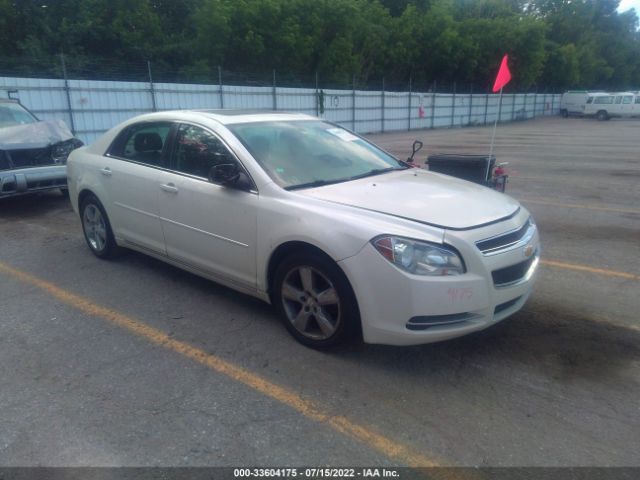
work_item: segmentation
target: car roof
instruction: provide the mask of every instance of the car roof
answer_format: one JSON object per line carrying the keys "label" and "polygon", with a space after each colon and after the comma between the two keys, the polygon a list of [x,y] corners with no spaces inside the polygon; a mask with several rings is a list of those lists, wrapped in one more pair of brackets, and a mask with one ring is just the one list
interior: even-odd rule
{"label": "car roof", "polygon": [[197,109],[192,110],[177,110],[167,111],[145,114],[135,118],[136,121],[143,121],[147,120],[159,121],[192,120],[197,117],[213,120],[225,125],[231,124],[246,123],[281,121],[302,121],[317,120],[317,118],[306,114],[277,111],[253,110],[238,110],[230,109],[226,110],[206,109]]}
{"label": "car roof", "polygon": [[207,110],[194,110],[194,112],[204,114],[213,118],[223,124],[260,122],[273,121],[289,121],[312,120],[317,118],[306,114],[278,111],[252,110],[212,109]]}

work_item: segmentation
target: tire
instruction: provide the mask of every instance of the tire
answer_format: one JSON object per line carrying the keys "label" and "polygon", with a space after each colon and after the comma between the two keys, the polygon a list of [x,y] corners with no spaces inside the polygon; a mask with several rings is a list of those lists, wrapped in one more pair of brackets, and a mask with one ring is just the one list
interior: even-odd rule
{"label": "tire", "polygon": [[609,119],[608,113],[606,111],[602,110],[599,110],[596,115],[596,119],[599,121],[604,121]]}
{"label": "tire", "polygon": [[63,197],[65,198],[69,198],[69,192],[68,188],[60,188],[60,192]]}
{"label": "tire", "polygon": [[566,109],[562,109],[560,112],[561,116],[564,118],[568,118],[569,115],[567,110]]}
{"label": "tire", "polygon": [[93,254],[99,258],[104,259],[113,258],[119,251],[110,224],[108,217],[100,201],[93,195],[89,195],[83,199],[80,208],[80,214],[83,231],[86,242]]}
{"label": "tire", "polygon": [[360,330],[360,315],[355,295],[348,280],[336,263],[320,254],[302,252],[292,254],[279,265],[275,273],[272,294],[272,300],[286,328],[295,339],[307,346],[319,349],[347,343],[355,338]]}

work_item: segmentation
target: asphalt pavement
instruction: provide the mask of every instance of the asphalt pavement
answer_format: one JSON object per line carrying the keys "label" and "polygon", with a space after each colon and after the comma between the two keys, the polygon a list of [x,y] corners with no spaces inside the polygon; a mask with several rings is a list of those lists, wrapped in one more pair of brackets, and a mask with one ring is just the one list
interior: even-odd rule
{"label": "asphalt pavement", "polygon": [[[535,292],[522,311],[489,330],[453,341],[415,347],[392,347],[358,344],[325,353],[298,345],[287,333],[269,305],[132,251],[111,262],[96,259],[85,245],[79,221],[66,198],[56,192],[0,201],[0,466],[220,466],[429,465],[478,466],[640,466],[640,151],[640,121],[549,118],[498,126],[495,151],[498,161],[508,161],[511,178],[506,190],[532,212],[542,233],[543,259]],[[403,159],[410,153],[413,138],[425,142],[419,160],[433,153],[487,153],[491,127],[371,134],[369,138]]]}

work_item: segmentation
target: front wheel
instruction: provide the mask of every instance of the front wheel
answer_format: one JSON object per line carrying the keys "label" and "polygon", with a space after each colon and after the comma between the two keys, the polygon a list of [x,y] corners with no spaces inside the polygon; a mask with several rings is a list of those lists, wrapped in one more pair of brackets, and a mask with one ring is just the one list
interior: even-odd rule
{"label": "front wheel", "polygon": [[564,118],[568,118],[569,115],[567,110],[566,109],[562,109],[560,112],[560,113],[563,119]]}
{"label": "front wheel", "polygon": [[274,282],[273,300],[285,326],[292,336],[303,344],[315,348],[324,348],[352,340],[357,334],[360,324],[359,309],[352,289],[345,275],[333,261],[320,255],[312,253],[294,254],[281,263],[276,272]]}
{"label": "front wheel", "polygon": [[596,117],[598,121],[604,121],[609,119],[608,113],[606,111],[602,110],[597,112]]}
{"label": "front wheel", "polygon": [[118,250],[107,215],[100,201],[94,195],[90,195],[81,202],[80,212],[84,236],[87,243],[93,254],[100,258],[109,258],[114,256]]}

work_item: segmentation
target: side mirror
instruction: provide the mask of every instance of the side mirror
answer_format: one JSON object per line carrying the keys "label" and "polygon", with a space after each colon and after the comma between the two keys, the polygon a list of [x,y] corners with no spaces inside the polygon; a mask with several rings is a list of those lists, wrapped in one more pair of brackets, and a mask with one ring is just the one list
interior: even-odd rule
{"label": "side mirror", "polygon": [[414,161],[414,157],[417,152],[422,149],[423,145],[422,141],[416,140],[415,140],[412,146],[412,153],[410,157],[407,160],[408,163],[413,163]]}
{"label": "side mirror", "polygon": [[236,183],[240,177],[240,169],[236,163],[227,163],[223,164],[218,164],[211,167],[208,178],[210,182],[226,186]]}

